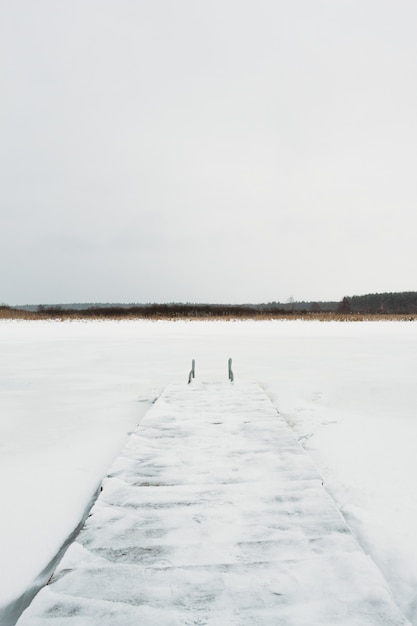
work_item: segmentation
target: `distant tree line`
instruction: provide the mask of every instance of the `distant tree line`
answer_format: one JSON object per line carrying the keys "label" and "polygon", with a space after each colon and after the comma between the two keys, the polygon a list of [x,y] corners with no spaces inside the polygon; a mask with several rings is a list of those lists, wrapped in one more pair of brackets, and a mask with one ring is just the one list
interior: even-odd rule
{"label": "distant tree line", "polygon": [[417,315],[417,292],[368,294],[361,296],[346,296],[339,302],[316,301],[312,302],[298,302],[291,299],[286,303],[273,302],[254,304],[241,304],[173,303],[123,304],[78,304],[56,305],[32,305],[11,307],[0,303],[0,317],[8,317],[14,313],[21,318],[24,313],[27,318],[142,318],[146,319],[159,318],[249,318],[253,319],[267,317],[308,317],[320,314],[329,319],[331,315],[385,315],[394,314]]}
{"label": "distant tree line", "polygon": [[417,292],[401,292],[399,293],[381,293],[369,294],[360,296],[344,297],[338,308],[338,312],[345,313],[380,314],[417,314]]}
{"label": "distant tree line", "polygon": [[239,317],[245,318],[270,313],[279,313],[284,311],[274,307],[259,307],[257,305],[199,304],[183,303],[155,303],[151,304],[126,306],[92,306],[85,309],[73,309],[56,306],[39,306],[37,312],[50,317],[69,316],[77,317],[81,315],[86,318],[104,318],[108,317],[115,318],[137,317],[144,318],[154,318],[158,317],[169,318],[191,318],[196,317],[200,318]]}

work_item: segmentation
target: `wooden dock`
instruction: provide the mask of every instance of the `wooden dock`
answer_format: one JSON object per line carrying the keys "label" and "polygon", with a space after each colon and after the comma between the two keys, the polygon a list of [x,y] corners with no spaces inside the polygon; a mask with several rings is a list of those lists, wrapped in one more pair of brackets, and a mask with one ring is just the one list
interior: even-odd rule
{"label": "wooden dock", "polygon": [[17,623],[21,626],[392,626],[410,625],[397,607],[384,580],[372,560],[362,551],[323,485],[318,472],[262,389],[257,384],[193,384],[168,387],[142,420],[103,482],[103,490],[75,543],[71,545],[49,584],[41,590]]}

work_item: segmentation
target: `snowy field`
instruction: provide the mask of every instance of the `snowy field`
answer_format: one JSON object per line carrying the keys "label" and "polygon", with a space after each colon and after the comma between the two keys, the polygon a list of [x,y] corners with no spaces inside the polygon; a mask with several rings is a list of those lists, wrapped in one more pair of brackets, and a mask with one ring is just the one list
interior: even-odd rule
{"label": "snowy field", "polygon": [[414,481],[417,474],[417,325],[410,322],[327,323],[321,322],[39,322],[1,321],[0,326],[0,466],[2,505],[0,523],[0,624],[12,623],[8,609],[15,599],[24,594],[78,524],[106,471],[147,409],[168,383],[183,383],[187,378],[192,358],[196,358],[196,378],[201,381],[227,380],[227,359],[232,356],[236,380],[259,382],[313,459],[329,491],[361,545],[380,568],[405,616],[417,626],[417,504]]}

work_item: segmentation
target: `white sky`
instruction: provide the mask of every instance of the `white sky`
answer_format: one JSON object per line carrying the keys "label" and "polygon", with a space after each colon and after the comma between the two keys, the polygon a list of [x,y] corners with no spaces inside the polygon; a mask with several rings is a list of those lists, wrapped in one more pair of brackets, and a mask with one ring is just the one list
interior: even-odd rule
{"label": "white sky", "polygon": [[417,122],[417,3],[413,0],[3,0],[0,6],[1,130],[0,153],[0,301],[9,303],[196,301],[232,302],[339,299],[346,295],[383,291],[416,290]]}

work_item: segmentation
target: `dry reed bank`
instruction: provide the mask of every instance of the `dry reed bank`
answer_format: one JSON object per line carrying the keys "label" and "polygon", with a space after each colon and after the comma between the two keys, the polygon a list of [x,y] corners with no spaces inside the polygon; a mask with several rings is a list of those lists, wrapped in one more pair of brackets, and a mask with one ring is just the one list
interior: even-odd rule
{"label": "dry reed bank", "polygon": [[150,307],[133,307],[129,308],[108,307],[79,310],[52,308],[45,307],[37,311],[31,311],[5,306],[0,307],[0,319],[7,320],[102,320],[132,320],[139,319],[162,320],[260,320],[291,320],[357,322],[366,321],[417,321],[417,315],[382,313],[357,313],[302,311],[259,310],[248,307],[222,307],[218,306],[200,307],[174,307],[167,305],[158,305]]}

